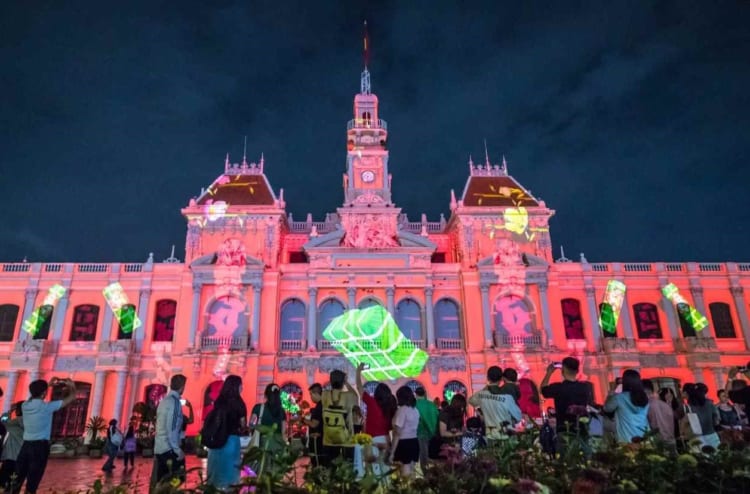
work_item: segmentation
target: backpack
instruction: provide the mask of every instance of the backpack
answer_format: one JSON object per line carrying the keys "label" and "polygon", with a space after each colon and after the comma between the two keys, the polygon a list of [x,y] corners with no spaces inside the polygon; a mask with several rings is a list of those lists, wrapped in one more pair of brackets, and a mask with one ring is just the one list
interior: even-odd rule
{"label": "backpack", "polygon": [[346,409],[340,405],[341,396],[339,394],[339,399],[334,402],[332,398],[333,394],[331,391],[330,399],[324,401],[322,416],[323,422],[323,444],[326,446],[351,446],[350,433],[348,426],[348,414]]}
{"label": "backpack", "polygon": [[223,408],[218,408],[214,407],[208,415],[201,429],[201,441],[204,446],[210,449],[217,449],[221,448],[227,443],[229,435],[226,412]]}
{"label": "backpack", "polygon": [[117,447],[121,447],[123,440],[123,436],[121,432],[117,429],[115,427],[114,432],[112,432],[110,436],[110,440],[111,444]]}

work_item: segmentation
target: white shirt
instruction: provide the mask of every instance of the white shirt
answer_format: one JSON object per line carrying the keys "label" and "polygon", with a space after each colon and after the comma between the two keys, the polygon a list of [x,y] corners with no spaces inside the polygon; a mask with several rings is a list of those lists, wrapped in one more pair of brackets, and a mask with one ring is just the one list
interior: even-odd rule
{"label": "white shirt", "polygon": [[491,430],[487,430],[487,436],[491,437],[496,433],[500,433],[503,423],[507,422],[511,427],[521,420],[522,416],[521,411],[512,395],[504,394],[494,394],[485,388],[472,396],[468,400],[472,406],[481,408],[482,415],[484,418],[486,427]]}
{"label": "white shirt", "polygon": [[154,454],[161,454],[172,451],[181,457],[180,438],[183,418],[182,409],[180,402],[180,396],[177,391],[171,390],[160,402],[157,409],[156,428],[154,448]]}
{"label": "white shirt", "polygon": [[393,418],[393,425],[398,431],[398,435],[399,439],[412,439],[417,438],[417,430],[419,423],[419,412],[415,407],[403,406],[399,406]]}
{"label": "white shirt", "polygon": [[23,441],[29,441],[50,440],[53,414],[62,407],[62,400],[46,402],[40,399],[30,399],[22,404],[23,420],[24,426]]}

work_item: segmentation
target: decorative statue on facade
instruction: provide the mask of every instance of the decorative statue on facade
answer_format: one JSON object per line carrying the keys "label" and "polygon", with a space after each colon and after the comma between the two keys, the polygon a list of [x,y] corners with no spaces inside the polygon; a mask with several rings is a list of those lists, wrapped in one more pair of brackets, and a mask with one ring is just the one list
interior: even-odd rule
{"label": "decorative statue on facade", "polygon": [[241,240],[236,238],[228,238],[222,243],[217,252],[216,265],[225,266],[237,266],[242,267],[246,265],[246,260],[245,247]]}
{"label": "decorative statue on facade", "polygon": [[346,233],[342,241],[342,246],[353,248],[362,248],[379,249],[395,247],[399,246],[396,235],[396,231],[395,222],[388,217],[383,215],[371,214],[365,215],[353,215],[342,217],[344,229]]}

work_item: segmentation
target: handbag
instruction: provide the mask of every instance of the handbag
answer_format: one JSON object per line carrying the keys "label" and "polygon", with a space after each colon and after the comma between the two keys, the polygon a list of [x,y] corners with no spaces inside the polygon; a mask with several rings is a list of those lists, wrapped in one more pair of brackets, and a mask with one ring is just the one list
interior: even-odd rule
{"label": "handbag", "polygon": [[687,440],[703,435],[702,429],[698,415],[692,411],[689,405],[686,405],[686,411],[685,416],[680,419],[679,424],[680,434],[683,439]]}
{"label": "handbag", "polygon": [[258,416],[257,422],[253,431],[252,436],[248,438],[249,444],[250,447],[254,447],[259,448],[260,446],[260,432],[257,426],[261,424],[262,418],[264,411],[265,404],[261,404]]}

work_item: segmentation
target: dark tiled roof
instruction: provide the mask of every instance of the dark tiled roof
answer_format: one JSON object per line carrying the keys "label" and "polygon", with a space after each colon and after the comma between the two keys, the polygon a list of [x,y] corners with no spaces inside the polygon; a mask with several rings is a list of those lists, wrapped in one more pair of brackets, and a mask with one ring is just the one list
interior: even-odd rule
{"label": "dark tiled roof", "polygon": [[221,179],[217,180],[197,201],[198,205],[203,205],[211,200],[214,202],[223,201],[230,205],[248,205],[273,206],[275,202],[274,195],[264,175],[260,174],[254,175],[223,175]]}
{"label": "dark tiled roof", "polygon": [[465,190],[463,201],[463,206],[486,207],[521,206],[528,207],[538,206],[538,201],[532,196],[510,176],[483,177],[471,176]]}

